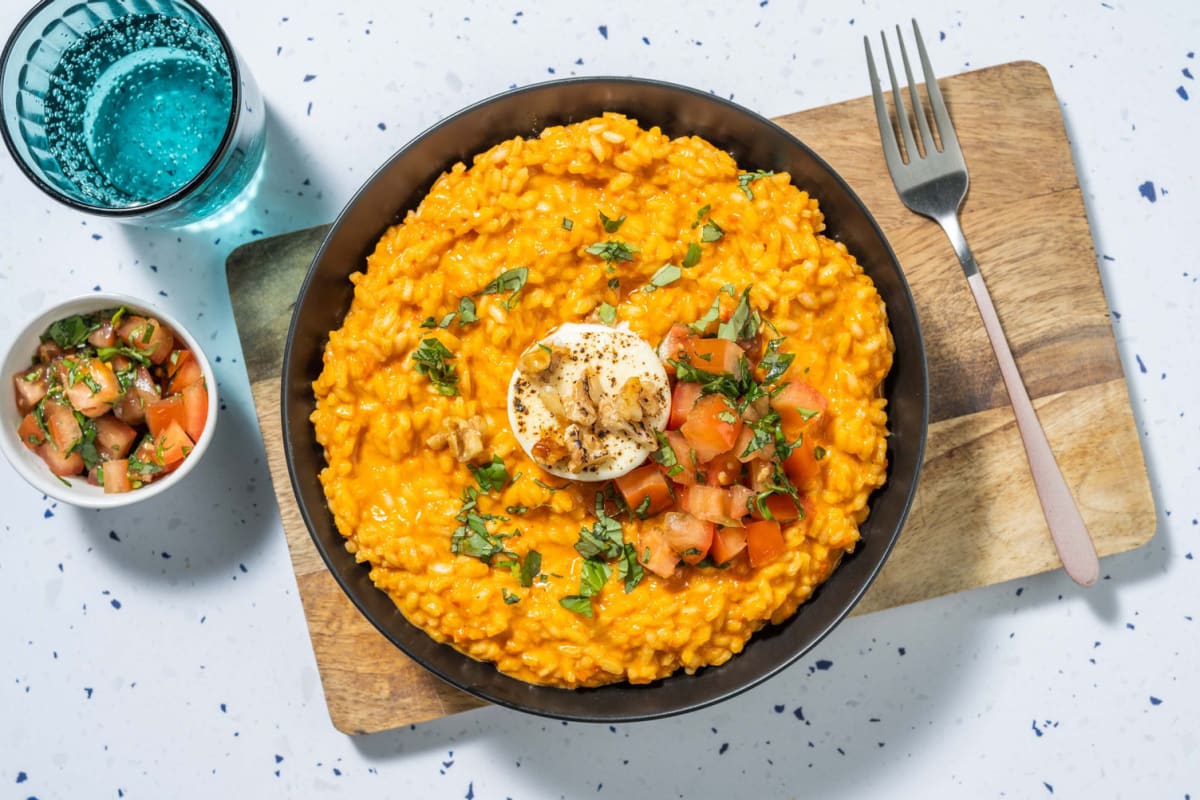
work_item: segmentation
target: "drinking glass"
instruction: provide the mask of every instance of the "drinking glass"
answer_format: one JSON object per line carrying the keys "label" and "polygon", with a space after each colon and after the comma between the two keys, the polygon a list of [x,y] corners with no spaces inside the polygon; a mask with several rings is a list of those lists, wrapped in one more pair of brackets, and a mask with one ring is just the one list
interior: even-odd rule
{"label": "drinking glass", "polygon": [[192,224],[249,200],[265,148],[265,117],[261,95],[248,70],[211,14],[194,0],[42,0],[19,23],[0,56],[0,131],[17,164],[45,193],[73,208],[127,222],[169,227]]}

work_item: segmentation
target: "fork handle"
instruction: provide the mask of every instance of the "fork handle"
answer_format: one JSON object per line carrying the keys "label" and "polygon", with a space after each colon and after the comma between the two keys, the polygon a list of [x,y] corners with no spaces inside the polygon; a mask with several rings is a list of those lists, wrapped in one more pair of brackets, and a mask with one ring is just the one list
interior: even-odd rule
{"label": "fork handle", "polygon": [[1001,374],[1011,403],[1047,525],[1064,569],[1070,577],[1082,586],[1091,586],[1099,578],[1099,562],[1092,540],[1051,449],[1020,375],[990,295],[963,233],[956,215],[937,219],[953,245],[973,294],[1000,368]]}

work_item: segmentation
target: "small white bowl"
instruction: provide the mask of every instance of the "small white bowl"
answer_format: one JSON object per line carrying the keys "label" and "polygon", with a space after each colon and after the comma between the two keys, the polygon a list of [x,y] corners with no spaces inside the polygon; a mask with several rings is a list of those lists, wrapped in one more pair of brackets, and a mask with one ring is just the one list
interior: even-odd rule
{"label": "small white bowl", "polygon": [[[155,496],[177,484],[196,466],[213,439],[218,407],[217,383],[209,361],[199,343],[176,318],[147,302],[120,294],[96,292],[67,300],[42,313],[27,323],[12,341],[0,367],[0,449],[19,475],[39,491],[62,502],[81,507],[102,509],[129,505]],[[31,364],[42,335],[53,322],[70,316],[121,306],[140,315],[154,318],[167,325],[193,353],[201,367],[208,394],[208,410],[204,431],[192,450],[177,469],[166,477],[129,492],[105,494],[103,487],[90,485],[84,476],[68,478],[69,486],[53,474],[41,458],[22,444],[17,433],[22,417],[18,413],[11,377]]]}

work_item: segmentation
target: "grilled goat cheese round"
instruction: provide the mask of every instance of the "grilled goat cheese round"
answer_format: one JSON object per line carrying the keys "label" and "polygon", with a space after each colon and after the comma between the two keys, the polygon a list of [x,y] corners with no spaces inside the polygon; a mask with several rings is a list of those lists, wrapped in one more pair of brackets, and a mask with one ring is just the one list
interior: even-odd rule
{"label": "grilled goat cheese round", "polygon": [[667,374],[656,352],[647,342],[628,330],[596,324],[564,323],[521,355],[509,386],[508,409],[509,422],[519,444],[539,466],[559,477],[583,481],[600,481],[618,477],[641,465],[658,446],[657,432],[664,430],[670,413],[670,389]]}

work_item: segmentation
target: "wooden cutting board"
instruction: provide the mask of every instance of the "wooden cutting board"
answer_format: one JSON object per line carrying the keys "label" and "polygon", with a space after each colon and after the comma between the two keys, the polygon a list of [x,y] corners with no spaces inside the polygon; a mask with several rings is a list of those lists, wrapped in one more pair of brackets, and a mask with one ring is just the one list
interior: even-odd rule
{"label": "wooden cutting board", "polygon": [[[972,184],[962,220],[1043,425],[1102,557],[1129,550],[1150,541],[1157,518],[1080,191],[1057,99],[1048,75],[1042,66],[1024,61],[943,79],[941,85],[968,162]],[[970,292],[951,249],[940,228],[902,207],[887,175],[869,97],[781,117],[776,121],[821,154],[858,192],[888,236],[911,283],[926,338],[931,396],[931,424],[921,482],[907,525],[883,571],[854,613],[862,613],[1052,570],[1060,566],[1043,519],[1001,378]],[[316,551],[295,504],[284,460],[279,413],[282,352],[293,303],[326,226],[250,243],[229,255],[227,277],[274,485],[332,721],[337,728],[351,734],[375,732],[459,712],[482,704],[417,667],[372,627],[343,594]]]}

